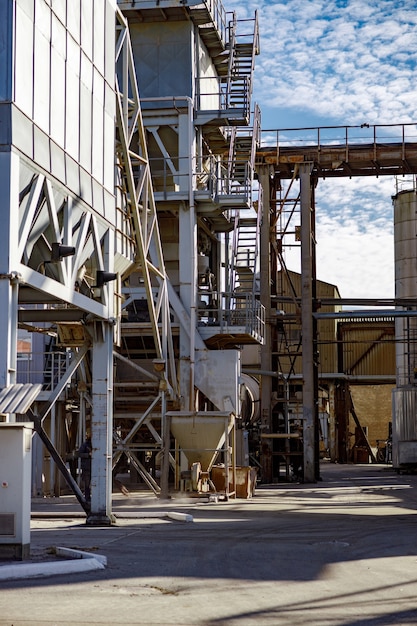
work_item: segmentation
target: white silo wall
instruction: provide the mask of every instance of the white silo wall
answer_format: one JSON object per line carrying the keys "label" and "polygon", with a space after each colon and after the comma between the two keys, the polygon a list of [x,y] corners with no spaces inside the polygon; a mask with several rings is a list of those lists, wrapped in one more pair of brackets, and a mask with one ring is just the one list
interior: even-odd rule
{"label": "white silo wall", "polygon": [[[395,298],[417,298],[417,197],[415,191],[406,191],[398,194],[394,200],[394,237],[395,259]],[[414,371],[417,366],[417,319],[404,317],[396,319],[396,352],[397,386],[402,386],[414,384]]]}
{"label": "white silo wall", "polygon": [[[61,0],[54,2],[42,0],[2,0],[2,12],[9,23],[7,28],[10,48],[10,60],[14,57],[11,90],[11,144],[37,166],[54,177],[76,196],[80,197],[108,220],[114,221],[114,203],[115,63],[115,22],[116,0]],[[15,4],[15,20],[11,19],[12,4]]]}
{"label": "white silo wall", "polygon": [[[393,430],[392,453],[393,465],[398,468],[417,464],[417,417],[416,413],[417,401],[417,317],[398,317],[395,322],[396,344],[396,369],[397,387],[393,393]],[[417,198],[415,190],[399,192],[394,199],[395,280],[395,298],[417,299]],[[397,309],[405,309],[408,307],[397,307]]]}

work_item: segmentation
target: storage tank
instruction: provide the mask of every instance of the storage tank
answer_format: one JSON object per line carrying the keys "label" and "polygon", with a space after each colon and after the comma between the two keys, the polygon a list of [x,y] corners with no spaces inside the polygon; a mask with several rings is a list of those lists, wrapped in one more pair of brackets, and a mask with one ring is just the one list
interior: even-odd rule
{"label": "storage tank", "polygon": [[[396,388],[393,392],[393,429],[392,452],[393,466],[398,469],[417,465],[417,317],[411,315],[403,317],[397,317],[395,323],[396,345]],[[395,293],[396,299],[417,299],[417,199],[415,180],[409,189],[397,192],[394,198]],[[417,310],[417,306],[396,306],[397,310]]]}

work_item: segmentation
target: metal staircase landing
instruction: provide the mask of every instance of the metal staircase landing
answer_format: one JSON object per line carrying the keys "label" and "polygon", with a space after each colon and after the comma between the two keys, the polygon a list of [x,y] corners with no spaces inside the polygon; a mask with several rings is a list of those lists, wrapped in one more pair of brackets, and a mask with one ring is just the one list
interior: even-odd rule
{"label": "metal staircase landing", "polygon": [[[259,32],[257,12],[255,12],[255,18],[246,20],[237,20],[235,13],[232,14],[232,18],[229,22],[228,30],[229,34],[226,49],[217,55],[213,55],[213,61],[220,79],[219,89],[220,103],[219,110],[197,110],[196,115],[196,124],[239,126],[247,126],[250,121],[250,107],[253,84],[253,76],[255,65],[255,56],[260,53],[259,40]],[[200,95],[204,95],[204,80],[200,80]]]}

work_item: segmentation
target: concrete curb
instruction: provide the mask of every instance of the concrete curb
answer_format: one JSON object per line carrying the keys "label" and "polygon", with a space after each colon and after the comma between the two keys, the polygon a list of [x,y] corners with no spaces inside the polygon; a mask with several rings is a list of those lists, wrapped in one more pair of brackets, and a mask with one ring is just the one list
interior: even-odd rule
{"label": "concrete curb", "polygon": [[172,520],[186,522],[186,523],[195,521],[192,515],[178,512],[167,512],[166,511],[165,516]]}
{"label": "concrete curb", "polygon": [[34,563],[23,563],[0,566],[0,581],[31,578],[49,576],[84,572],[102,569],[107,565],[107,558],[102,555],[95,555],[85,552],[66,548],[56,547],[56,554],[59,556],[69,556],[71,560],[64,560]]}
{"label": "concrete curb", "polygon": [[[117,512],[113,511],[114,516],[116,519],[155,519],[168,518],[176,521],[187,522],[193,522],[194,520],[192,515],[179,512],[171,512],[167,511],[155,512],[137,512],[123,511]],[[31,519],[86,519],[86,513],[64,513],[60,512],[56,513],[46,512],[31,512]]]}
{"label": "concrete curb", "polygon": [[107,566],[107,557],[103,555],[97,554],[93,554],[89,552],[69,548],[61,547],[56,547],[56,552],[57,556],[67,557],[70,559],[95,559],[101,563],[104,567]]}
{"label": "concrete curb", "polygon": [[114,513],[116,519],[156,519],[167,518],[176,521],[186,522],[186,523],[195,521],[192,515],[184,513],[172,511],[148,512],[126,512]]}

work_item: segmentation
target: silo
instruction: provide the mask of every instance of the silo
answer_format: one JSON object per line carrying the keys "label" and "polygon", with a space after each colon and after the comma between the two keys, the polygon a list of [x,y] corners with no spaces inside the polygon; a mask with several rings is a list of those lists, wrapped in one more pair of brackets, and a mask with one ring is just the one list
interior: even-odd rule
{"label": "silo", "polygon": [[[397,307],[397,311],[410,311],[410,315],[401,316],[396,318],[395,326],[396,342],[396,387],[393,392],[393,450],[393,466],[398,469],[417,465],[417,317],[413,316],[413,311],[417,310],[417,306],[406,305]],[[415,184],[412,188],[398,192],[394,197],[395,292],[396,300],[405,299],[409,301],[417,298],[417,197]]]}

